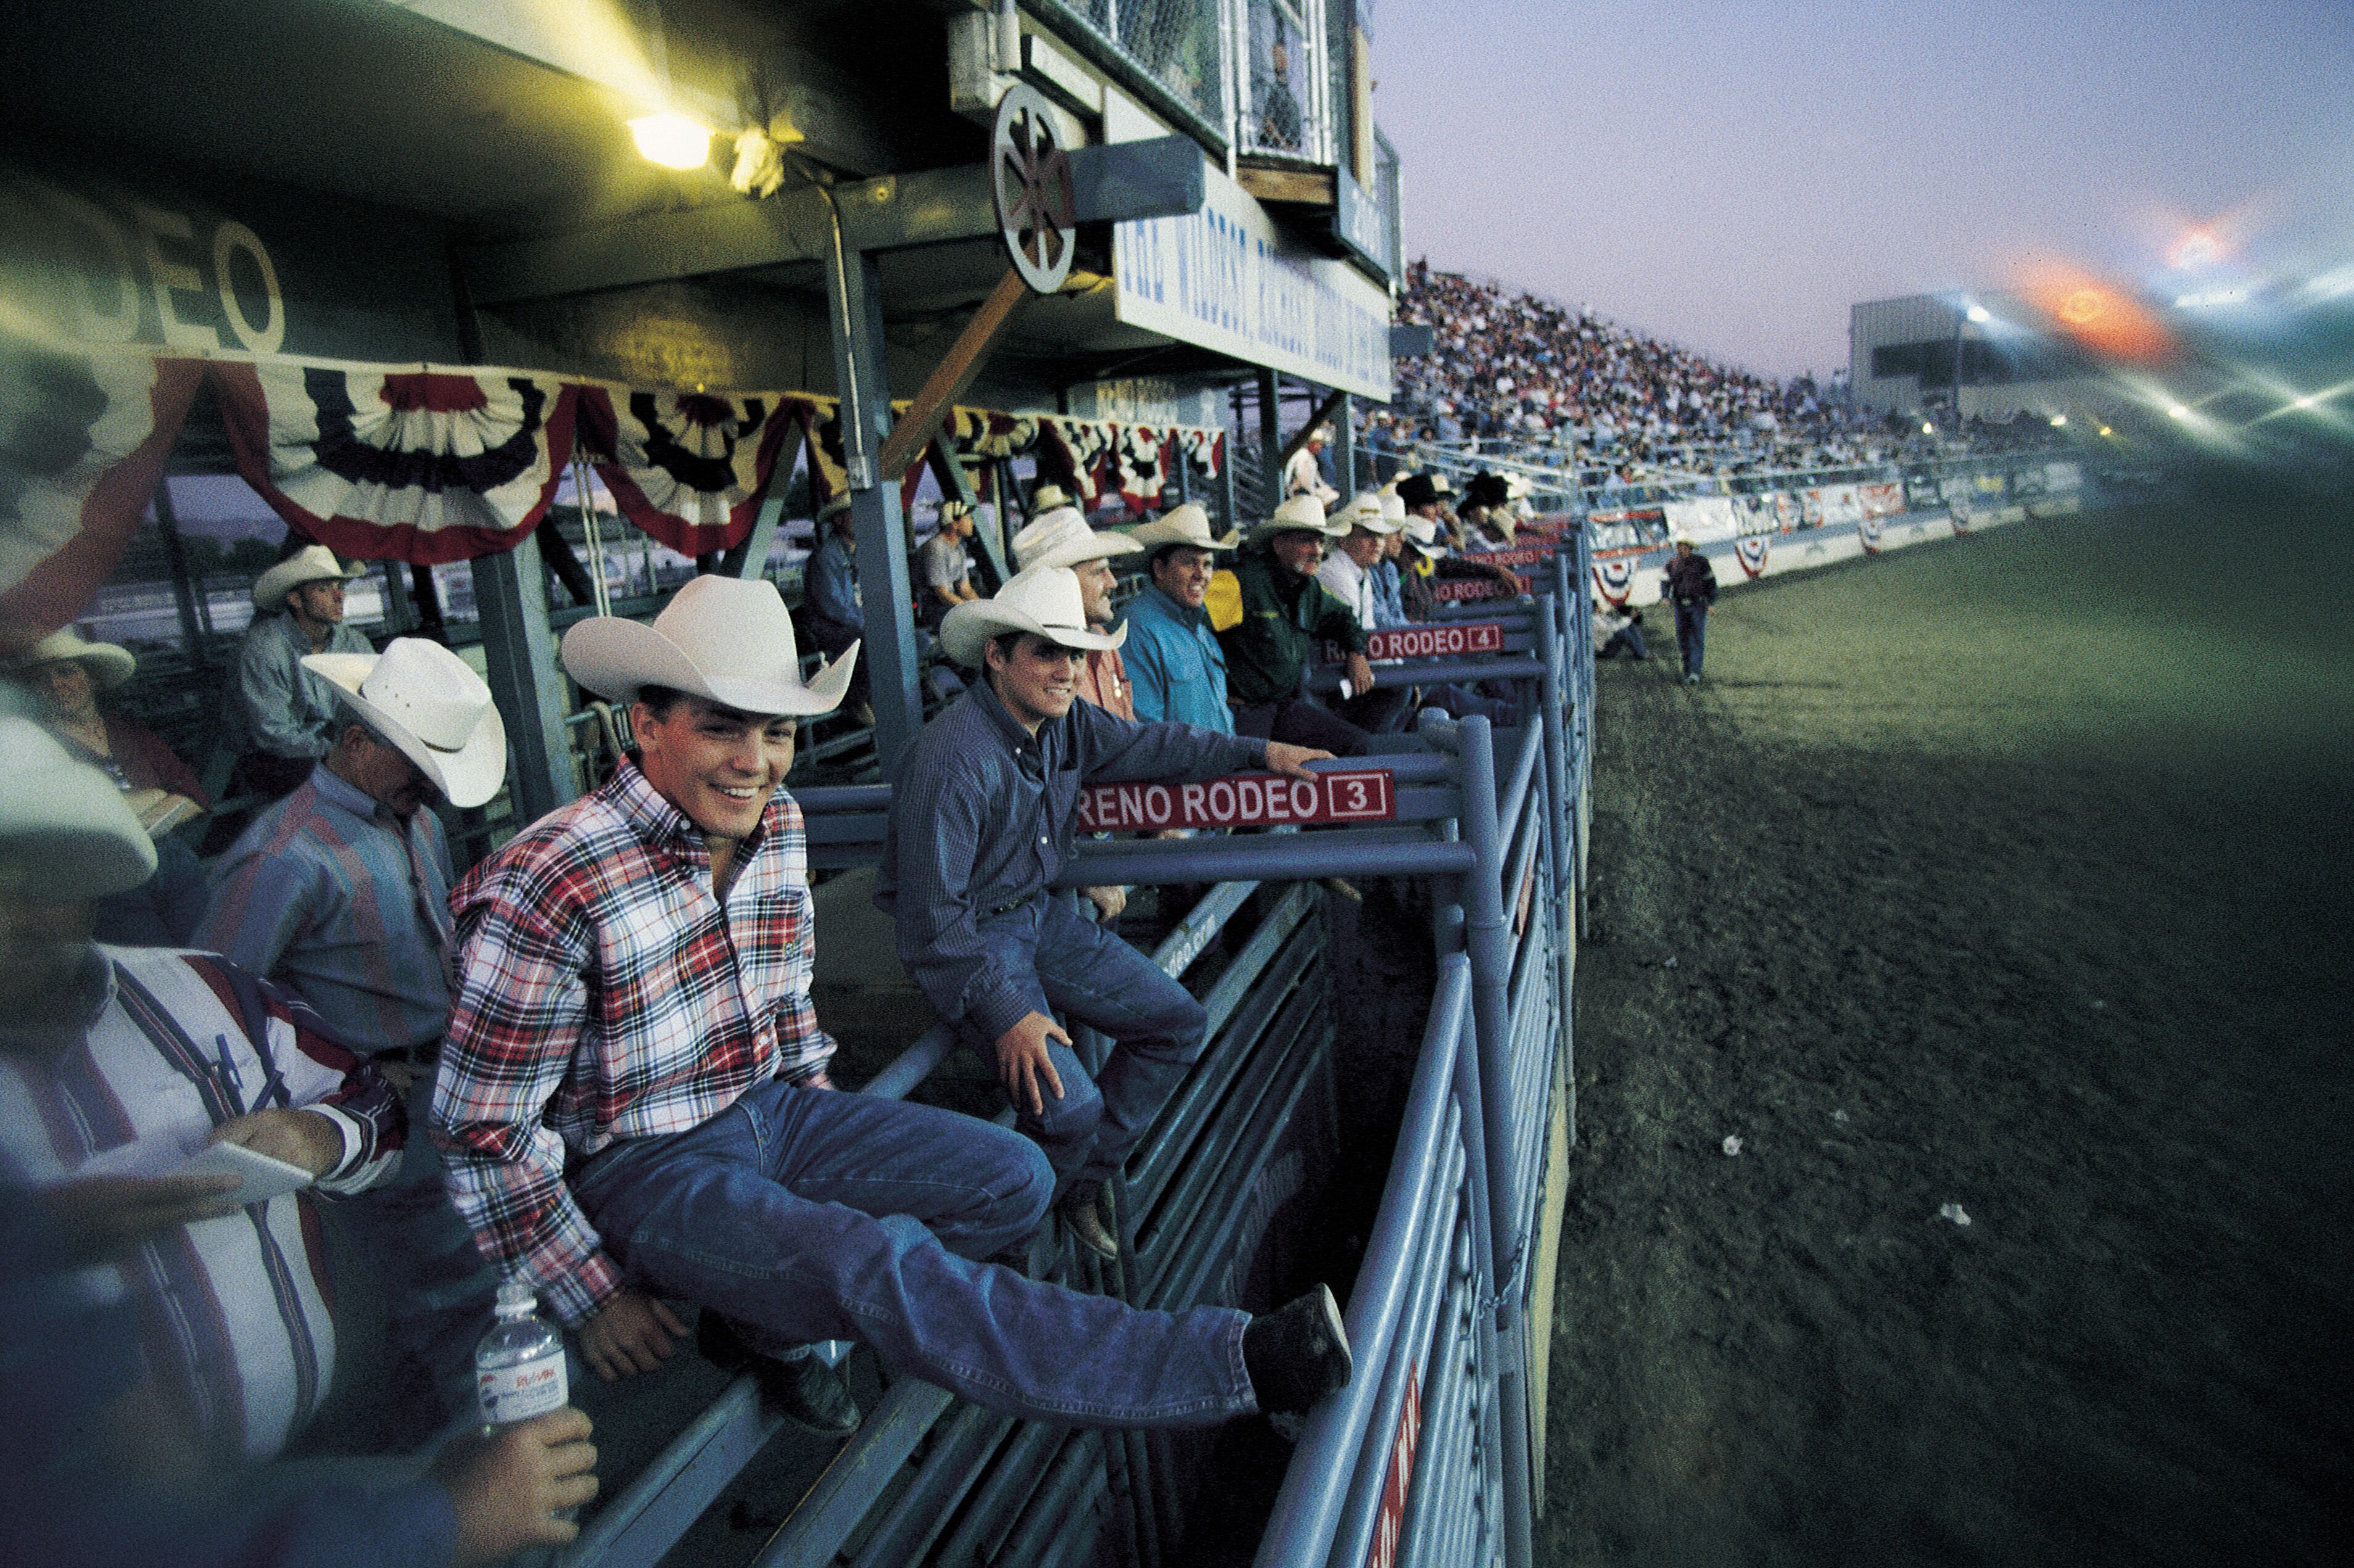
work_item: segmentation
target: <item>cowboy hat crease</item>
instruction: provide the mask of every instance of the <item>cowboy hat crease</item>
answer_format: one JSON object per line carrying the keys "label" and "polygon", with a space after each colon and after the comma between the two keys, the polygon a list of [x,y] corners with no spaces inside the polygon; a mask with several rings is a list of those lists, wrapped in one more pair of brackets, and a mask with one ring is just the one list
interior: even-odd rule
{"label": "cowboy hat crease", "polygon": [[1117,649],[1126,642],[1129,627],[1124,622],[1111,633],[1094,632],[1086,621],[1083,595],[1075,572],[1065,567],[1040,567],[1016,574],[993,598],[968,602],[948,611],[938,633],[942,650],[958,663],[979,669],[984,662],[983,647],[992,638],[1009,632],[1030,632],[1067,649],[1083,652]]}
{"label": "cowboy hat crease", "polygon": [[767,716],[818,717],[841,706],[862,645],[855,643],[805,683],[800,675],[798,650],[789,612],[772,582],[705,575],[685,583],[650,625],[611,616],[584,620],[567,630],[559,651],[564,670],[580,685],[612,701],[628,701],[644,685],[665,686],[748,714]]}
{"label": "cowboy hat crease", "polygon": [[392,641],[380,655],[331,653],[304,656],[302,665],[331,682],[335,698],[365,726],[401,751],[454,806],[472,809],[494,798],[505,776],[506,734],[488,687],[457,654],[425,639],[403,638]]}

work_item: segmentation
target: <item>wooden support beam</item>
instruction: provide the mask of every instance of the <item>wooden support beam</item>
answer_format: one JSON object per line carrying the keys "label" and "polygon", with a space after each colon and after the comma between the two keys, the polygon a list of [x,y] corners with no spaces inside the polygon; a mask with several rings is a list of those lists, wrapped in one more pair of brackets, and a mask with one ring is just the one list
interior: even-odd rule
{"label": "wooden support beam", "polygon": [[1011,265],[918,392],[907,415],[900,418],[885,442],[878,463],[882,482],[897,482],[930,442],[944,415],[974,380],[996,338],[1030,291],[1018,271]]}
{"label": "wooden support beam", "polygon": [[1332,169],[1306,169],[1237,162],[1235,181],[1256,199],[1264,202],[1331,207],[1337,201],[1337,185]]}

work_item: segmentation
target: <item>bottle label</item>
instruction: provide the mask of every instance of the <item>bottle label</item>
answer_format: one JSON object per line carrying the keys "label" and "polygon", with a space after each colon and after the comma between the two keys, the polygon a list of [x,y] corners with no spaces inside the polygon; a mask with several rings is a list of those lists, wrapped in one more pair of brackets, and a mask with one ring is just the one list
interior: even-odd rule
{"label": "bottle label", "polygon": [[490,1425],[514,1425],[563,1407],[569,1398],[565,1357],[557,1352],[502,1368],[477,1370],[478,1401],[482,1421]]}

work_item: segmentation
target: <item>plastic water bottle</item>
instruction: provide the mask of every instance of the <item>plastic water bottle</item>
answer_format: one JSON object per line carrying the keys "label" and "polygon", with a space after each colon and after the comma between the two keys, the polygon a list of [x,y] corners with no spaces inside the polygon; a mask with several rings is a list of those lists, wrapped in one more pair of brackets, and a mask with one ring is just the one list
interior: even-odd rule
{"label": "plastic water bottle", "polygon": [[536,1314],[536,1296],[526,1283],[510,1278],[498,1288],[495,1321],[481,1340],[474,1354],[479,1411],[485,1428],[493,1429],[523,1422],[562,1407],[569,1402],[564,1343],[558,1330]]}

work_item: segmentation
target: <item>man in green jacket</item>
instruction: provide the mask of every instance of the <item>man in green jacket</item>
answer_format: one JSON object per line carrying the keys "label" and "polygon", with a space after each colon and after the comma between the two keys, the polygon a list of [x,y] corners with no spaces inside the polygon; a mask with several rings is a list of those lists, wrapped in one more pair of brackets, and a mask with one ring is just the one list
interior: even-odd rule
{"label": "man in green jacket", "polygon": [[1336,531],[1327,525],[1321,503],[1304,494],[1284,501],[1268,521],[1256,529],[1234,569],[1240,588],[1241,620],[1218,636],[1228,664],[1228,695],[1237,734],[1319,748],[1341,756],[1363,755],[1368,739],[1364,731],[1304,698],[1302,679],[1318,641],[1331,641],[1347,650],[1348,694],[1361,694],[1373,687],[1374,674],[1365,654],[1366,632],[1353,607],[1337,599],[1315,579],[1326,542],[1350,531],[1345,524]]}

